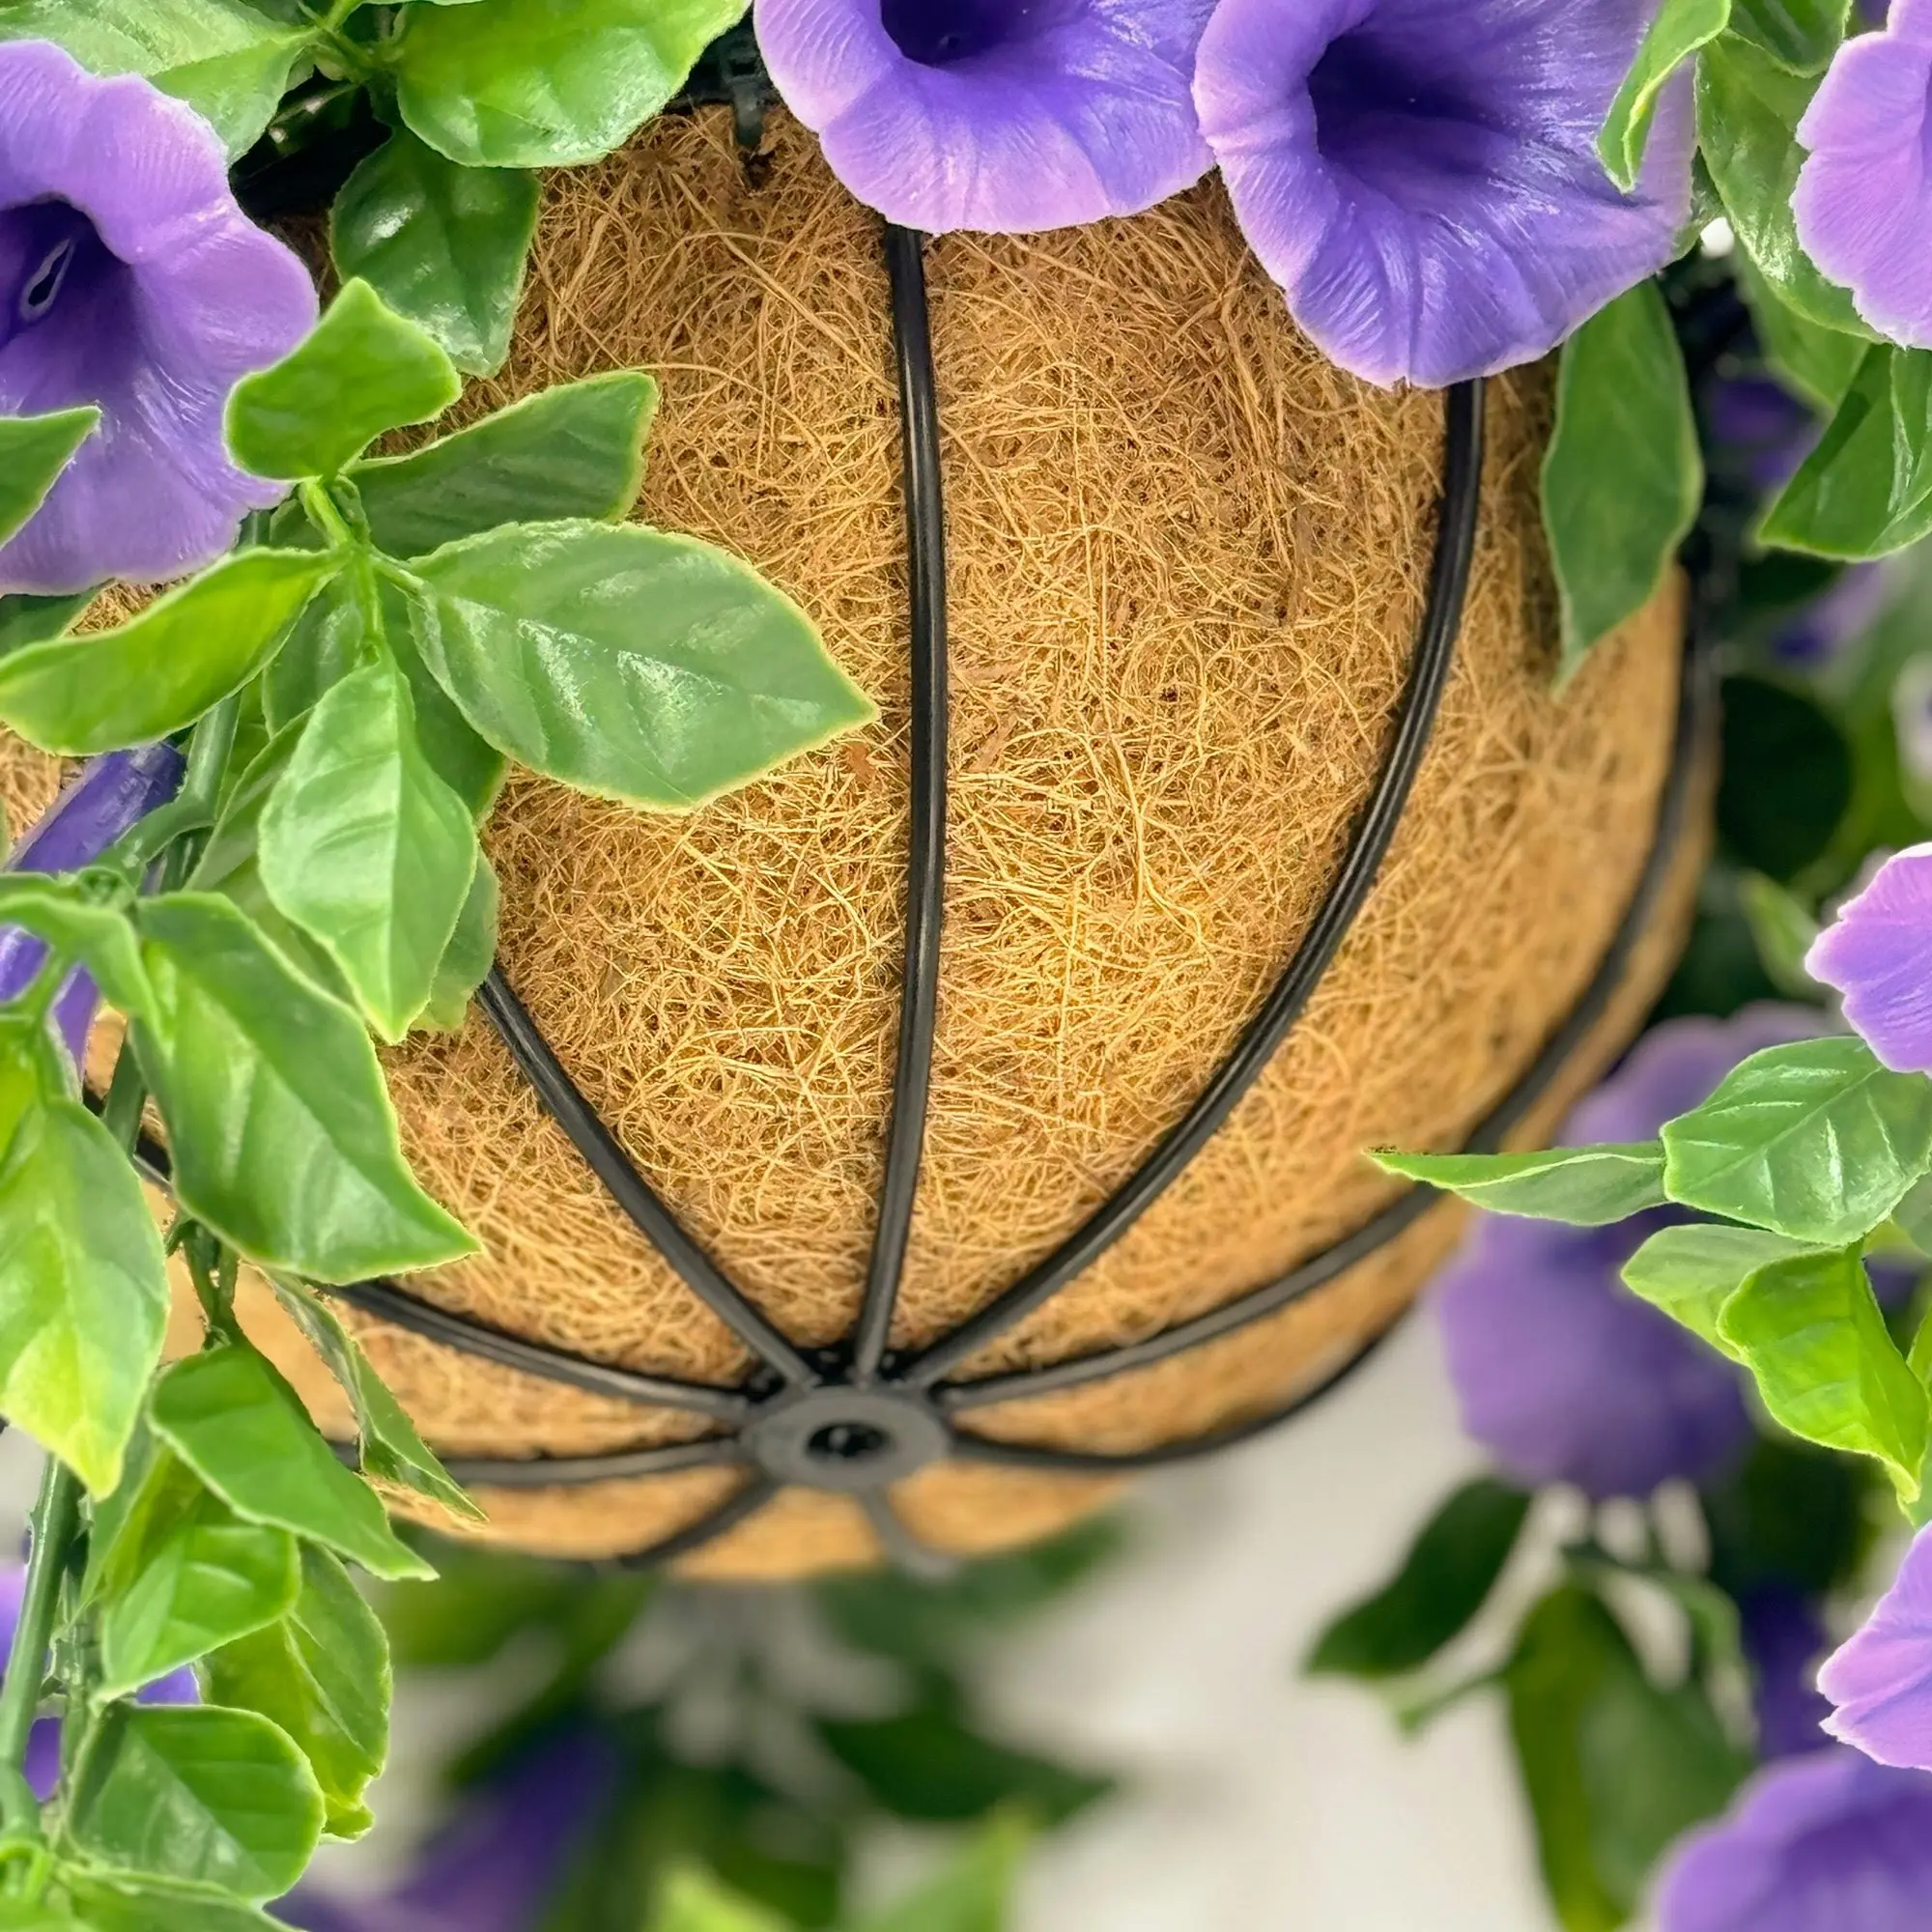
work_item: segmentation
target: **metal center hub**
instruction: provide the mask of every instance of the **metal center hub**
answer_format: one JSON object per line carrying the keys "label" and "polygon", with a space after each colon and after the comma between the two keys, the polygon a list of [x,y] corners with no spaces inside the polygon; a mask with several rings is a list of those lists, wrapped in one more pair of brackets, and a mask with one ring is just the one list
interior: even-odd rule
{"label": "metal center hub", "polygon": [[769,1474],[785,1483],[848,1493],[883,1488],[946,1456],[950,1443],[945,1423],[922,1401],[885,1388],[864,1389],[836,1385],[785,1391],[761,1406],[745,1428],[741,1439],[754,1462]]}

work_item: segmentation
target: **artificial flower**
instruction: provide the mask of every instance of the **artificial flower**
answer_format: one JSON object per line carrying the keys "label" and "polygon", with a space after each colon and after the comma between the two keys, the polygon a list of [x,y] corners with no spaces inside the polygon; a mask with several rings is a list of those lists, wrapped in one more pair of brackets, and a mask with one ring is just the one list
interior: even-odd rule
{"label": "artificial flower", "polygon": [[1819,1688],[1834,1708],[1825,1720],[1827,1731],[1886,1765],[1932,1771],[1932,1530],[1921,1530],[1908,1550],[1893,1582],[1863,1626],[1826,1661],[1819,1674]]}
{"label": "artificial flower", "polygon": [[1781,1761],[1753,1776],[1724,1818],[1691,1833],[1673,1853],[1658,1886],[1654,1915],[1657,1932],[1924,1932],[1932,1898],[1932,1778],[1887,1769],[1841,1747]]}
{"label": "artificial flower", "polygon": [[[1660,1209],[1609,1227],[1592,1229],[1486,1215],[1433,1286],[1434,1305],[1464,1429],[1489,1449],[1504,1472],[1526,1484],[1572,1483],[1593,1497],[1647,1494],[1667,1478],[1713,1476],[1748,1441],[1752,1429],[1736,1370],[1686,1330],[1629,1293],[1618,1278],[1623,1262],[1672,1213]],[[1647,1141],[1664,1122],[1699,1104],[1736,1064],[1763,1047],[1815,1035],[1819,1017],[1807,1009],[1763,1004],[1724,1021],[1690,1017],[1669,1021],[1648,1033],[1616,1072],[1573,1111],[1560,1137],[1568,1144]]]}
{"label": "artificial flower", "polygon": [[1901,1071],[1932,1071],[1932,842],[1908,847],[1886,860],[1863,888],[1841,905],[1835,917],[1811,945],[1804,963],[1811,978],[1841,992],[1844,1015],[1886,1065]]}
{"label": "artificial flower", "polygon": [[1704,397],[1705,420],[1714,448],[1713,459],[1740,471],[1755,490],[1769,496],[1787,483],[1818,438],[1816,414],[1780,384],[1763,375],[1730,375],[1711,382]]}
{"label": "artificial flower", "polygon": [[0,44],[0,415],[37,415],[93,403],[103,417],[29,524],[0,549],[0,592],[73,593],[110,579],[152,583],[186,575],[232,546],[245,511],[273,504],[282,487],[242,473],[228,460],[222,428],[226,398],[240,378],[282,358],[315,324],[318,302],[308,275],[292,251],[246,220],[229,189],[221,142],[194,112],[137,76],[95,77],[54,44],[29,41]]}
{"label": "artificial flower", "polygon": [[1932,0],[1896,0],[1882,30],[1853,37],[1840,48],[1797,128],[1798,141],[1808,151],[1792,200],[1800,243],[1825,275],[1850,289],[1855,306],[1868,326],[1893,341],[1918,348],[1932,347],[1932,260],[1924,242],[1932,221],[1932,170],[1927,166],[1928,138],[1932,138]]}
{"label": "artificial flower", "polygon": [[855,196],[899,224],[926,231],[1032,232],[1139,212],[1194,183],[1212,165],[1189,95],[1195,53],[1212,0],[756,0],[758,43],[775,86],[791,110],[818,134],[830,168]]}
{"label": "artificial flower", "polygon": [[1831,1707],[1817,1687],[1817,1665],[1829,1643],[1815,1605],[1797,1591],[1774,1585],[1751,1590],[1739,1600],[1741,1640],[1751,1670],[1758,1756],[1767,1761],[1827,1747],[1831,1741],[1823,1726]]}
{"label": "artificial flower", "polygon": [[1202,40],[1194,91],[1202,125],[1247,237],[1302,327],[1336,363],[1375,383],[1441,385],[1540,357],[1606,303],[1669,262],[1690,210],[1691,133],[1688,74],[1670,85],[1660,102],[1638,191],[1626,196],[1608,180],[1595,143],[1654,9],[1649,0],[1221,0]]}

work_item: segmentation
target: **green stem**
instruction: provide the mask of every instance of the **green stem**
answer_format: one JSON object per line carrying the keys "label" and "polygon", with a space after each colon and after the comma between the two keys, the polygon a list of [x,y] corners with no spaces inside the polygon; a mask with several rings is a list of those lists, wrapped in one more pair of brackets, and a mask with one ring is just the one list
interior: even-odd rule
{"label": "green stem", "polygon": [[[79,1481],[57,1457],[47,1456],[40,1492],[31,1521],[31,1548],[21,1607],[5,1680],[0,1683],[0,1765],[19,1776],[24,1765],[30,1733],[42,1697],[44,1660],[50,1643],[60,1586],[78,1517]],[[18,1815],[19,1787],[11,1776],[0,1787],[0,1808],[9,1826],[19,1830],[30,1822]],[[32,1823],[38,1828],[38,1806]]]}

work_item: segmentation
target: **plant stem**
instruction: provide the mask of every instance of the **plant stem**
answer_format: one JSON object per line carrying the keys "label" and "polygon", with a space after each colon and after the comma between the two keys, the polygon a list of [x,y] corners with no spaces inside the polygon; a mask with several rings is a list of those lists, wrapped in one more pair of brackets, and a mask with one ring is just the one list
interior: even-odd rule
{"label": "plant stem", "polygon": [[[61,1581],[77,1520],[80,1482],[57,1457],[47,1456],[39,1497],[31,1520],[31,1548],[21,1607],[5,1680],[0,1683],[0,1764],[17,1775],[24,1765],[30,1733],[41,1700],[44,1662],[51,1636]],[[0,1805],[11,1827],[25,1822],[14,1815],[18,1795],[10,1778],[0,1789]]]}

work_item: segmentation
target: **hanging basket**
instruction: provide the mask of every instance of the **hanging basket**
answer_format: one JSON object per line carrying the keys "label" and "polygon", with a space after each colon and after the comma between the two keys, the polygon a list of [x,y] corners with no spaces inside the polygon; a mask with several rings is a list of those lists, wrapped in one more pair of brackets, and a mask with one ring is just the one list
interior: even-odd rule
{"label": "hanging basket", "polygon": [[[416,1172],[486,1242],[487,1260],[347,1293],[370,1356],[489,1513],[488,1540],[560,1555],[665,1560],[737,1578],[993,1548],[1046,1533],[1113,1494],[1122,1474],[1235,1442],[1283,1417],[1363,1358],[1455,1238],[1456,1211],[1374,1171],[1363,1149],[1534,1141],[1633,1032],[1673,956],[1696,867],[1700,707],[1674,585],[1553,695],[1554,607],[1536,504],[1548,382],[1535,371],[1438,395],[1379,393],[1335,371],[1295,332],[1211,182],[1140,217],[1034,238],[918,237],[887,228],[834,183],[808,133],[775,114],[749,155],[723,109],[665,116],[611,163],[553,178],[511,368],[467,400],[475,414],[558,381],[635,364],[664,381],[641,515],[740,550],[804,605],[883,714],[876,726],[688,817],[646,816],[519,776],[489,836],[505,893],[499,968],[460,1037],[418,1038],[387,1062]],[[327,1425],[348,1428],[332,1384],[260,1295],[243,1308]]]}

